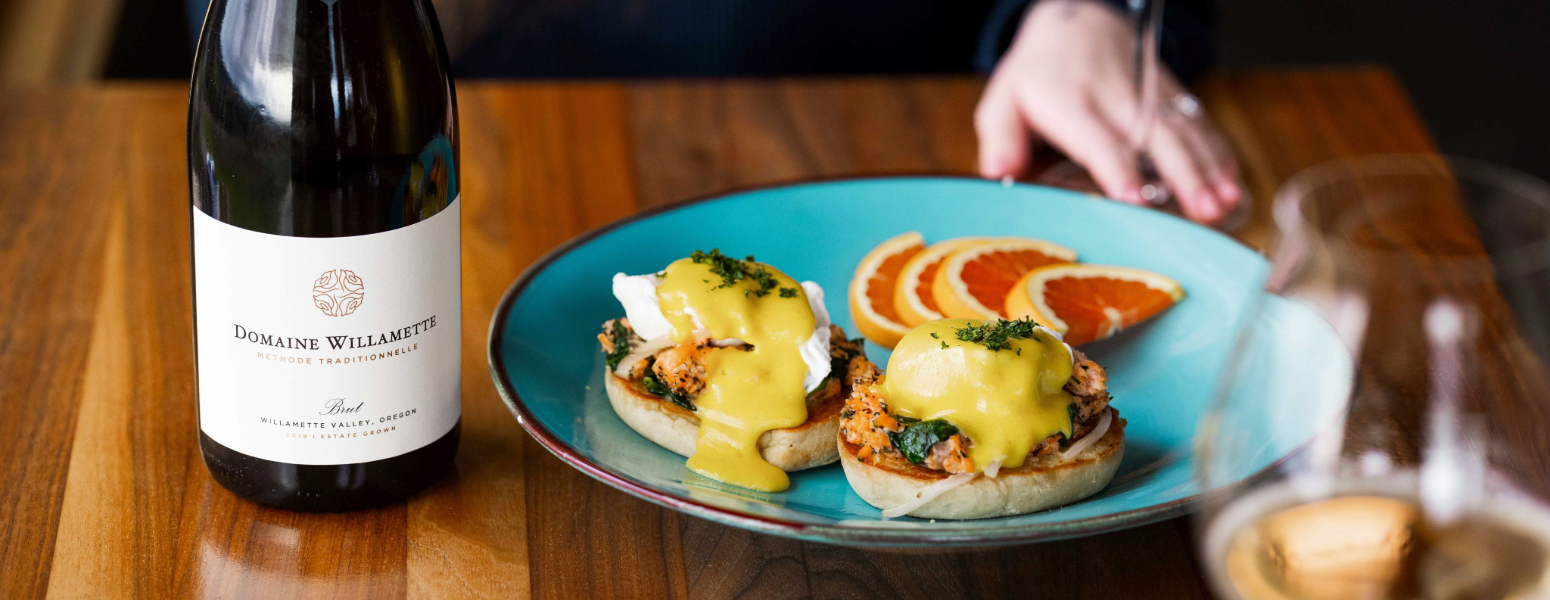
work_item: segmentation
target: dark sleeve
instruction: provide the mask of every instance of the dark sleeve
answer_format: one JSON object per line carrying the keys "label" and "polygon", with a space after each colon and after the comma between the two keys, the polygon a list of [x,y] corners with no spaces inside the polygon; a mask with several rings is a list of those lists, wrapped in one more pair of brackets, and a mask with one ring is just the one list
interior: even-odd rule
{"label": "dark sleeve", "polygon": [[[1212,0],[1165,0],[1162,29],[1161,56],[1176,76],[1187,82],[1204,72],[1212,64],[1215,12]],[[1035,0],[995,0],[982,30],[975,53],[974,61],[976,70],[985,73],[991,72],[1011,43],[1027,10]],[[1110,5],[1121,11],[1127,11],[1125,0],[1096,0]]]}

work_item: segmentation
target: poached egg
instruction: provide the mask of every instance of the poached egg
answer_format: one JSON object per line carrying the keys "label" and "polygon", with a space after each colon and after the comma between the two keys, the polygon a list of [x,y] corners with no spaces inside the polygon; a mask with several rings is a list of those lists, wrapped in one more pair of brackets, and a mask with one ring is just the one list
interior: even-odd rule
{"label": "poached egg", "polygon": [[[612,281],[613,294],[623,307],[634,331],[648,341],[669,336],[671,328],[661,308],[657,290],[665,279],[658,274],[632,275],[617,272]],[[801,356],[808,369],[804,379],[804,389],[810,393],[816,389],[830,373],[830,318],[824,303],[824,292],[820,285],[811,281],[800,282],[815,319],[813,333],[799,348]],[[740,340],[713,340],[717,343],[739,342]],[[694,317],[697,325],[700,325],[698,317]]]}

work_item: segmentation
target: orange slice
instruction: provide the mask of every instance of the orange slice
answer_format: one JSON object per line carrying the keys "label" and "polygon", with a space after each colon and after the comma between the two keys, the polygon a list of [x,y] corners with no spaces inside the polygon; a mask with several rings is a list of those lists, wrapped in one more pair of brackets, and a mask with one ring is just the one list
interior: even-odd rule
{"label": "orange slice", "polygon": [[849,306],[857,327],[866,337],[879,345],[892,349],[909,329],[902,322],[895,308],[894,296],[898,275],[909,260],[926,248],[920,232],[908,232],[887,240],[875,247],[862,259],[855,272],[849,288]]}
{"label": "orange slice", "polygon": [[1047,241],[1025,238],[998,238],[951,253],[935,273],[931,292],[942,314],[948,317],[992,320],[1006,316],[1004,311],[1007,294],[1024,274],[1042,266],[1074,262],[1077,256],[1074,250]]}
{"label": "orange slice", "polygon": [[932,245],[914,256],[905,264],[898,277],[894,294],[895,310],[904,325],[912,328],[933,320],[945,318],[939,309],[932,293],[934,277],[942,262],[954,251],[990,241],[994,238],[965,237],[943,241]]}
{"label": "orange slice", "polygon": [[1067,344],[1078,345],[1109,337],[1167,309],[1184,297],[1184,290],[1175,280],[1159,274],[1134,268],[1085,264],[1050,265],[1025,274],[1008,293],[1005,303],[1010,318],[1030,317],[1062,334]]}

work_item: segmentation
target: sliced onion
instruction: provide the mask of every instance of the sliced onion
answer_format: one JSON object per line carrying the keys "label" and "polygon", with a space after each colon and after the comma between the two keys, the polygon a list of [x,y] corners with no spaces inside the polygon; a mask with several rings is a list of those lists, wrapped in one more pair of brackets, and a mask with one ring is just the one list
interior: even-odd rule
{"label": "sliced onion", "polygon": [[997,458],[990,463],[984,470],[985,475],[990,478],[996,478],[1005,458]]}
{"label": "sliced onion", "polygon": [[660,351],[674,346],[675,344],[670,336],[663,336],[645,342],[625,356],[616,367],[614,373],[620,377],[627,378],[631,367],[640,361]]}
{"label": "sliced onion", "polygon": [[1106,408],[1097,425],[1092,431],[1075,442],[1060,456],[1064,459],[1070,459],[1075,457],[1098,442],[1106,433],[1112,421],[1112,409]]}
{"label": "sliced onion", "polygon": [[976,477],[976,472],[955,474],[924,487],[914,499],[898,507],[883,510],[882,515],[885,519],[903,516],[922,507],[936,498],[952,489],[969,482]]}
{"label": "sliced onion", "polygon": [[710,346],[721,348],[746,346],[748,344],[743,340],[735,338],[717,339],[713,338],[711,331],[707,329],[697,329],[690,333],[693,339],[708,342]]}

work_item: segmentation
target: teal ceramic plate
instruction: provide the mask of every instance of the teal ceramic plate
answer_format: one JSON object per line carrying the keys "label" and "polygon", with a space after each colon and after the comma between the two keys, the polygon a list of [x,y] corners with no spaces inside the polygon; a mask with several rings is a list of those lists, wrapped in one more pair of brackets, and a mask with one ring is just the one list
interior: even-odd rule
{"label": "teal ceramic plate", "polygon": [[[902,546],[987,545],[1080,536],[1153,522],[1185,513],[1197,492],[1192,481],[1191,440],[1240,320],[1259,292],[1268,265],[1260,256],[1219,233],[1161,213],[1050,188],[950,178],[893,178],[837,181],[758,190],[688,202],[634,216],[573,239],[532,266],[507,292],[491,324],[489,359],[498,390],[522,426],[555,455],[589,475],[630,494],[695,516],[766,533],[838,544]],[[684,459],[638,436],[613,413],[602,388],[603,361],[595,338],[603,321],[623,314],[610,292],[613,273],[651,273],[696,249],[718,248],[735,256],[751,254],[800,280],[814,280],[824,287],[833,321],[859,337],[844,297],[853,269],[868,250],[885,239],[919,229],[930,242],[961,236],[1029,235],[1077,249],[1081,261],[1137,267],[1167,274],[1185,286],[1188,297],[1162,316],[1109,340],[1083,348],[1107,369],[1114,404],[1128,421],[1126,453],[1115,479],[1102,493],[1076,504],[1030,515],[974,521],[887,520],[850,490],[839,464],[795,473],[789,491],[768,495],[726,486],[687,472]],[[1263,446],[1239,466],[1246,475],[1270,465],[1310,437],[1316,418],[1291,411],[1281,430],[1261,437]],[[1286,350],[1268,361],[1319,353],[1339,343],[1310,326],[1306,312],[1286,309],[1274,328],[1287,331]],[[886,365],[887,352],[869,343],[868,355]],[[1276,393],[1296,402],[1295,387]]]}

